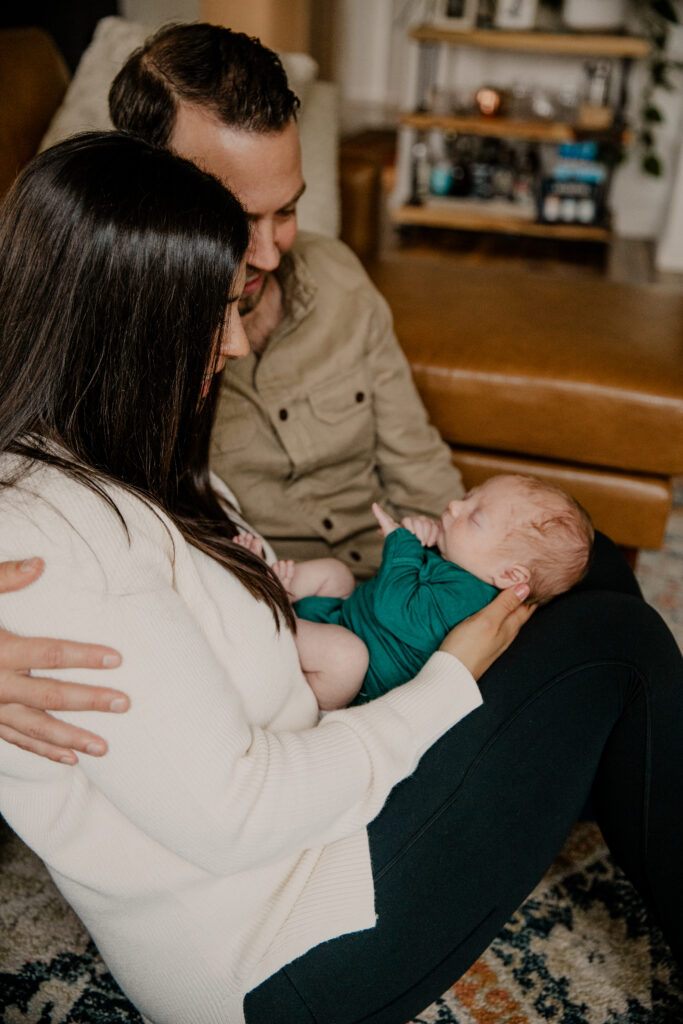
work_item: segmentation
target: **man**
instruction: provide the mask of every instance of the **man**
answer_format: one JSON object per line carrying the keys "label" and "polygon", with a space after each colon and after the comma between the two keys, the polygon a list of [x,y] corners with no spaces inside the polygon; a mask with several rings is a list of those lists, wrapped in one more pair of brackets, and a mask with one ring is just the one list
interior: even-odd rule
{"label": "man", "polygon": [[[297,238],[296,205],[304,189],[296,116],[298,106],[276,54],[243,34],[210,25],[181,25],[161,30],[127,61],[111,88],[110,105],[114,125],[176,151],[219,177],[241,200],[250,217],[253,233],[241,309],[252,353],[224,377],[214,437],[213,467],[236,493],[247,519],[273,543],[281,557],[306,558],[332,554],[346,562],[361,579],[371,575],[380,563],[381,541],[370,507],[376,500],[397,520],[408,514],[435,514],[462,490],[459,474],[451,464],[449,450],[430,425],[393,332],[388,308],[348,249],[339,242],[311,235]],[[98,699],[94,687],[83,692],[51,682],[32,681],[26,707],[16,704],[20,672],[47,664],[35,659],[31,640],[23,640],[20,658],[6,655],[8,636],[0,644],[0,736],[58,760],[73,759],[71,749],[102,754],[107,746],[97,737],[52,719],[41,709],[75,710],[86,705],[107,708],[114,697]],[[50,651],[63,659],[77,657],[54,643]]]}
{"label": "man", "polygon": [[311,235],[296,236],[296,205],[304,189],[296,115],[298,104],[276,55],[245,35],[210,25],[180,25],[161,30],[123,66],[110,91],[110,110],[115,126],[171,148],[220,178],[241,200],[254,224],[247,279],[241,308],[252,353],[225,373],[214,436],[213,467],[237,495],[246,518],[268,538],[282,557],[303,559],[334,554],[362,578],[372,575],[381,561],[381,541],[370,507],[380,501],[395,518],[417,513],[434,514],[463,489],[448,450],[428,421],[393,333],[389,311],[353,255],[342,243]]}

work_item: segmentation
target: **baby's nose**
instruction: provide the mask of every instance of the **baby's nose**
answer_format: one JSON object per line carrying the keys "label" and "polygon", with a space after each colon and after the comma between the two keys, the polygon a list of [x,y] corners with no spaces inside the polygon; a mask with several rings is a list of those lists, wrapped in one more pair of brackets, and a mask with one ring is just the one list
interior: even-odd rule
{"label": "baby's nose", "polygon": [[461,503],[458,499],[454,499],[448,504],[448,509],[451,515],[455,516],[458,514],[461,504]]}

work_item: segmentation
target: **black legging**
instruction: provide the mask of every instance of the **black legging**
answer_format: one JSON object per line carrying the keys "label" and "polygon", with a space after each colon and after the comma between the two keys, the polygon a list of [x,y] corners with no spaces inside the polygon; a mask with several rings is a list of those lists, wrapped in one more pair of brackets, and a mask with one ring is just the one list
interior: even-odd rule
{"label": "black legging", "polygon": [[454,983],[490,943],[552,862],[591,792],[595,814],[613,854],[655,914],[679,962],[683,962],[683,659],[665,624],[643,601],[632,574],[610,542],[599,536],[592,570],[579,588],[537,611],[511,647],[480,680],[485,704],[453,728],[425,754],[414,774],[395,788],[369,830],[378,920],[375,928],[338,937],[309,951],[252,991],[245,1001],[247,1024],[405,1024]]}

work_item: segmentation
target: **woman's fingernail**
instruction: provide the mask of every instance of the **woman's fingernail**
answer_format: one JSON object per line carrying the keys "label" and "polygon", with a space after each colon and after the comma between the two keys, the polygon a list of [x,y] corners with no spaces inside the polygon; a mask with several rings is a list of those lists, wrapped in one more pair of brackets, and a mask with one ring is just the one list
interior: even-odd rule
{"label": "woman's fingernail", "polygon": [[93,756],[97,756],[101,755],[105,753],[106,749],[105,745],[103,743],[91,742],[85,747],[85,752]]}
{"label": "woman's fingernail", "polygon": [[523,583],[524,584],[519,584],[515,587],[514,591],[516,595],[520,600],[524,600],[528,596],[530,592],[530,588],[527,584]]}
{"label": "woman's fingernail", "polygon": [[119,665],[121,660],[120,656],[115,654],[105,654],[102,659],[102,665],[105,667],[115,667]]}
{"label": "woman's fingernail", "polygon": [[40,563],[40,558],[35,557],[21,561],[19,568],[19,572],[30,572],[34,570],[38,567]]}
{"label": "woman's fingernail", "polygon": [[110,711],[115,712],[123,712],[127,710],[128,706],[128,702],[123,698],[114,698],[110,704]]}
{"label": "woman's fingernail", "polygon": [[63,756],[60,760],[62,764],[68,765],[72,766],[72,765],[76,764],[76,758],[73,757]]}

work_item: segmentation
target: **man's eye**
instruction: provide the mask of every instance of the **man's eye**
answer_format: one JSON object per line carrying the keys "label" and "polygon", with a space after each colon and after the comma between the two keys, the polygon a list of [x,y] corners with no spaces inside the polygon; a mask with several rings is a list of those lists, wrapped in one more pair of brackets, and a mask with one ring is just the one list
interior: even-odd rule
{"label": "man's eye", "polygon": [[289,208],[278,211],[278,215],[282,217],[289,217],[295,215],[296,211],[296,206]]}

